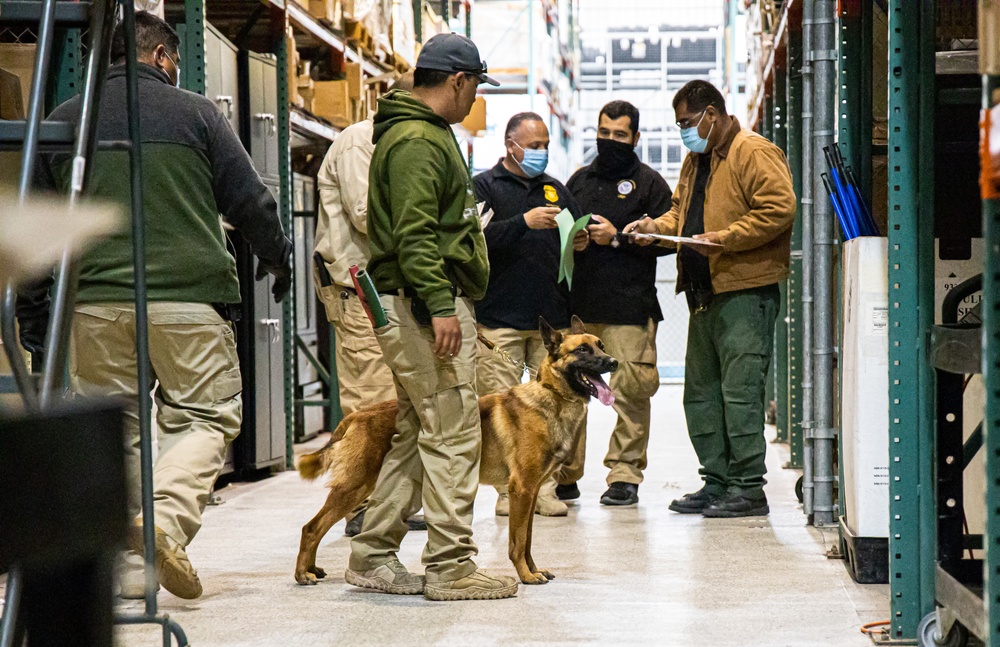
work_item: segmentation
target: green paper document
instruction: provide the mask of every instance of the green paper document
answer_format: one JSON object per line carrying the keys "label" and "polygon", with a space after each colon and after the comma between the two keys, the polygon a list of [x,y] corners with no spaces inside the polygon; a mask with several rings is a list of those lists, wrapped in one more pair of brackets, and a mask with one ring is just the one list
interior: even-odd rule
{"label": "green paper document", "polygon": [[575,235],[584,229],[590,223],[590,215],[586,215],[575,221],[569,210],[565,209],[555,217],[558,227],[560,238],[561,259],[557,281],[561,281],[565,278],[568,287],[571,288],[575,260],[574,255],[573,242]]}

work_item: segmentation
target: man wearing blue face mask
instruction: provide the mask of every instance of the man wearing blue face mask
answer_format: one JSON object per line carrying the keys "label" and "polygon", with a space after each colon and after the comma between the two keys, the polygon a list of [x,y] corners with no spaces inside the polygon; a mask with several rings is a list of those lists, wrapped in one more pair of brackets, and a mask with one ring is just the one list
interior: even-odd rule
{"label": "man wearing blue face mask", "polygon": [[717,89],[705,81],[691,81],[675,94],[673,105],[682,140],[691,152],[685,159],[670,210],[654,220],[646,218],[630,224],[631,231],[699,238],[717,246],[686,245],[678,251],[678,292],[685,292],[691,313],[687,345],[684,403],[689,435],[700,462],[703,487],[672,502],[668,508],[681,514],[703,514],[707,517],[741,517],[767,514],[769,510],[763,487],[765,483],[764,396],[779,298],[778,283],[788,276],[791,233],[796,207],[790,173],[782,151],[770,141],[742,127],[736,118],[727,114],[724,99]]}
{"label": "man wearing blue face mask", "polygon": [[[559,236],[555,217],[565,208],[577,219],[583,214],[564,184],[544,173],[548,160],[549,132],[540,115],[532,112],[515,114],[509,121],[505,133],[506,155],[490,170],[475,176],[474,183],[477,200],[484,203],[483,214],[492,209],[493,215],[484,230],[491,270],[486,295],[475,306],[480,333],[516,360],[536,369],[546,353],[538,328],[539,317],[543,317],[556,329],[568,328],[570,323],[569,292],[566,284],[557,282],[560,257]],[[522,372],[482,346],[477,361],[477,389],[481,395],[504,391],[521,382]],[[555,481],[551,479],[541,487],[535,511],[544,516],[565,516],[569,508],[555,496]],[[508,503],[505,489],[500,489],[495,513],[507,516]],[[585,231],[575,241],[578,250],[584,248],[589,240]]]}

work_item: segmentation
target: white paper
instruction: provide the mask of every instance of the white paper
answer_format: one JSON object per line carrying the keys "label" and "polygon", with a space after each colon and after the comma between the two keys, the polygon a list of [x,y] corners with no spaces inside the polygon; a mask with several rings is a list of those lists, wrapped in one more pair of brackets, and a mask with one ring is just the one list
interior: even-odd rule
{"label": "white paper", "polygon": [[493,209],[489,209],[485,213],[481,213],[480,219],[481,225],[481,229],[485,229],[491,220],[494,215]]}
{"label": "white paper", "polygon": [[658,234],[635,233],[629,232],[624,235],[640,239],[645,239],[662,240],[676,243],[715,247],[722,247],[722,245],[705,240],[679,236],[673,236]]}

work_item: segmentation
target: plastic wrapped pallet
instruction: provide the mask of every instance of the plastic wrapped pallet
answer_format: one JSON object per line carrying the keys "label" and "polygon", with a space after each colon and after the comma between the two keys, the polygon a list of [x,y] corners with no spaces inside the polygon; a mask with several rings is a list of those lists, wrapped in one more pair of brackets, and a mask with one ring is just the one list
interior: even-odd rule
{"label": "plastic wrapped pallet", "polygon": [[135,0],[134,5],[136,11],[147,11],[157,16],[162,19],[164,18],[164,0]]}
{"label": "plastic wrapped pallet", "polygon": [[861,237],[845,242],[843,266],[843,323],[844,337],[842,353],[842,419],[844,480],[847,525],[856,537],[887,537],[889,526],[889,468],[888,281],[887,238]]}
{"label": "plastic wrapped pallet", "polygon": [[393,0],[391,27],[393,53],[397,60],[405,63],[411,68],[415,66],[416,58],[416,41],[413,5],[410,0]]}

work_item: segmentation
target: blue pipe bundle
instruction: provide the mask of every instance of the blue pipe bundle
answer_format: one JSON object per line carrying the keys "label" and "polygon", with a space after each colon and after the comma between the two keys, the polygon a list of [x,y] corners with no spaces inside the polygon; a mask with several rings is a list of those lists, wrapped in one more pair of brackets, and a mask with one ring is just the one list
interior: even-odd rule
{"label": "blue pipe bundle", "polygon": [[829,171],[821,176],[846,241],[861,236],[880,236],[869,208],[862,196],[856,179],[851,169],[845,166],[839,147],[829,146],[823,149]]}

